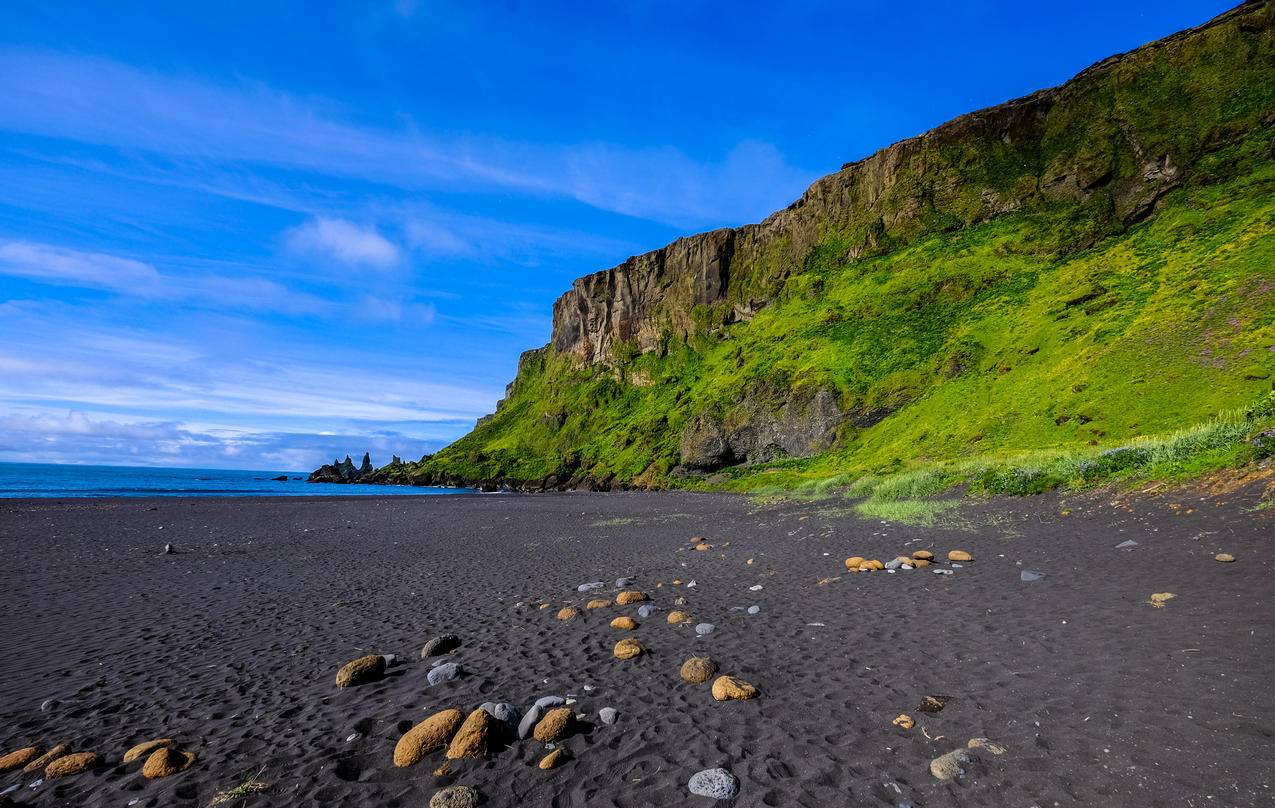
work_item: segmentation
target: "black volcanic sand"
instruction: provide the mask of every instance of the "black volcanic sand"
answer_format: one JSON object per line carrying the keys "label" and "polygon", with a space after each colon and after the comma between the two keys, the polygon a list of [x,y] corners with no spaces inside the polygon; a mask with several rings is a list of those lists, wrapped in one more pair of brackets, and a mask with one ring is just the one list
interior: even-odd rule
{"label": "black volcanic sand", "polygon": [[[477,786],[490,806],[709,806],[712,801],[688,795],[687,780],[699,769],[724,766],[741,780],[736,805],[1259,806],[1275,801],[1275,719],[1271,539],[1275,513],[1249,510],[1255,496],[1243,490],[1205,499],[1187,492],[1139,496],[1122,505],[1096,495],[1064,501],[1051,497],[972,504],[935,529],[862,521],[841,501],[768,505],[726,495],[642,494],[189,500],[11,501],[1,504],[0,751],[62,741],[105,758],[96,770],[30,788],[39,775],[0,774],[21,805],[205,807],[217,793],[257,774],[273,788],[233,805],[423,807],[441,785]],[[523,707],[546,694],[570,695],[588,722],[566,742],[572,759],[552,772],[536,768],[545,746],[517,740],[484,760],[457,761],[440,777],[441,751],[409,769],[394,769],[390,756],[401,733],[434,710],[504,700]],[[638,606],[606,608],[565,624],[554,619],[560,604],[585,605],[577,584],[632,575],[661,609],[633,632],[651,651],[635,661],[614,660],[612,618]],[[842,561],[851,554],[879,558],[924,549],[969,549],[976,561],[944,576],[925,571],[846,574]],[[185,773],[152,782],[119,761],[127,747],[154,737],[172,737],[199,757]],[[708,685],[685,685],[677,669],[691,654],[706,654],[762,691],[754,701],[715,703]],[[430,688],[418,649],[440,632],[460,634],[464,678]],[[987,737],[1009,748],[1000,758],[984,752],[959,783],[932,778],[929,761],[974,737]],[[369,652],[401,655],[382,681],[342,690],[333,685],[339,664]],[[694,618],[718,626],[707,638],[664,619],[679,595]],[[927,693],[950,699],[938,715],[915,709]],[[606,705],[621,711],[614,727],[596,719]],[[1176,593],[1163,609],[1147,603],[1152,592]],[[707,536],[712,552],[689,550],[692,535]],[[890,725],[901,712],[917,719],[911,731]],[[1047,573],[1038,583],[1019,580],[1023,568]],[[1140,542],[1133,552],[1112,549],[1126,538]],[[1238,557],[1232,565],[1212,560],[1220,550]]]}

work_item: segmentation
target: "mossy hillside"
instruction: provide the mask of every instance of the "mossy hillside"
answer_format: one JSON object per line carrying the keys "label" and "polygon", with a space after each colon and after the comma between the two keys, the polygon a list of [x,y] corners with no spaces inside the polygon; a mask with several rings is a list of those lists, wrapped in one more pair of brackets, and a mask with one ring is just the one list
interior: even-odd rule
{"label": "mossy hillside", "polygon": [[630,481],[646,471],[659,480],[678,462],[678,435],[694,412],[729,408],[742,392],[834,384],[848,407],[865,411],[902,406],[884,421],[865,429],[846,429],[840,450],[792,464],[812,478],[840,471],[882,472],[916,461],[960,458],[1014,450],[1114,444],[1135,436],[1166,432],[1251,401],[1275,379],[1275,237],[1275,165],[1266,165],[1241,179],[1174,192],[1154,219],[1079,253],[1058,257],[1054,246],[1038,235],[1052,231],[1049,213],[1005,217],[960,232],[923,239],[892,254],[838,267],[816,268],[790,281],[784,299],[747,322],[613,367],[573,368],[567,359],[543,353],[522,369],[514,393],[495,418],[431,460],[459,477],[530,480],[582,470]]}
{"label": "mossy hillside", "polygon": [[[833,388],[844,408],[874,426],[845,426],[835,449],[818,457],[731,470],[732,485],[746,487],[896,470],[915,464],[1030,451],[1117,445],[1136,436],[1167,432],[1245,404],[1270,386],[1275,367],[1273,317],[1275,186],[1270,127],[1275,95],[1269,31],[1244,34],[1231,23],[1127,54],[1113,68],[1082,73],[1048,110],[1044,137],[1028,142],[948,138],[933,147],[927,174],[901,177],[892,190],[894,210],[920,209],[891,227],[846,211],[793,266],[787,237],[776,240],[755,267],[732,271],[730,301],[764,291],[770,303],[749,322],[728,324],[729,304],[690,307],[694,329],[683,339],[668,331],[656,349],[643,354],[635,343],[616,344],[610,362],[584,366],[549,349],[525,359],[510,397],[494,417],[439,454],[404,469],[405,479],[503,479],[515,482],[586,476],[635,484],[685,484],[668,474],[679,461],[679,434],[695,415],[737,412],[741,400],[779,403],[797,391]],[[1128,224],[1118,210],[1130,207],[1128,182],[1155,154],[1168,154],[1186,182]],[[1064,175],[1088,189],[1075,198],[1042,191],[1054,176]],[[1013,203],[989,217],[987,190]]]}

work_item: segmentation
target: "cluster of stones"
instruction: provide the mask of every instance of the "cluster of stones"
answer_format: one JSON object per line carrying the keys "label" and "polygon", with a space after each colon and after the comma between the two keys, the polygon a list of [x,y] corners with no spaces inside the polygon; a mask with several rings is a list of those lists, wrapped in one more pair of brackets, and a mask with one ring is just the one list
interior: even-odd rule
{"label": "cluster of stones", "polygon": [[[925,550],[914,551],[909,557],[901,555],[884,563],[877,559],[870,559],[860,556],[853,556],[846,559],[844,563],[848,571],[855,572],[868,572],[884,570],[909,570],[927,567],[935,562],[935,557],[932,552]],[[972,553],[962,550],[952,550],[947,555],[947,560],[951,563],[968,563],[973,561]]]}
{"label": "cluster of stones", "polygon": [[[36,745],[21,748],[0,757],[0,773],[21,768],[24,773],[43,772],[44,779],[54,779],[78,774],[92,769],[103,762],[98,754],[90,751],[72,752],[67,744],[58,744],[46,750]],[[122,763],[127,765],[143,759],[142,774],[149,779],[157,779],[167,777],[190,768],[197,756],[192,752],[177,750],[175,739],[163,738],[137,744],[123,754]]]}

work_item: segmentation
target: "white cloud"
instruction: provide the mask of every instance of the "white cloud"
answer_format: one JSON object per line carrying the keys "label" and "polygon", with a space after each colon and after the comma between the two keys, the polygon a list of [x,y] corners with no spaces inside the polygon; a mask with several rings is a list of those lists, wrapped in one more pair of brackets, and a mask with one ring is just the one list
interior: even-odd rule
{"label": "white cloud", "polygon": [[134,260],[95,252],[83,252],[50,245],[19,241],[0,241],[0,274],[23,277],[51,284],[118,291],[141,296],[152,296],[159,293],[162,285],[161,276],[153,266]]}
{"label": "white cloud", "polygon": [[606,143],[562,144],[518,143],[491,137],[430,135],[409,118],[401,128],[358,126],[342,122],[345,112],[337,104],[309,97],[302,100],[249,80],[223,85],[196,78],[158,75],[109,60],[30,50],[0,48],[0,128],[158,154],[188,160],[205,171],[210,165],[254,163],[372,181],[407,189],[427,187],[467,191],[505,191],[572,198],[597,208],[687,228],[757,220],[796,198],[816,175],[789,165],[771,144],[743,141],[717,159],[698,159],[675,147],[637,149]]}
{"label": "white cloud", "polygon": [[363,265],[386,268],[399,264],[403,258],[399,248],[371,227],[364,227],[342,219],[317,217],[287,232],[287,242],[292,249],[301,253],[325,257],[346,265]]}

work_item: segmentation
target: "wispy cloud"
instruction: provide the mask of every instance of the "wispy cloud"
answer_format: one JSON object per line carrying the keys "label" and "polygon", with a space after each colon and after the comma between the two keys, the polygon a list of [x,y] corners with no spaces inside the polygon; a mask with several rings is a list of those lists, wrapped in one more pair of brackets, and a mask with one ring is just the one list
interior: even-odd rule
{"label": "wispy cloud", "polygon": [[317,217],[287,232],[286,237],[289,247],[300,253],[327,258],[343,264],[389,268],[402,262],[402,254],[397,246],[371,227],[358,225],[342,219]]}
{"label": "wispy cloud", "polygon": [[96,252],[83,252],[50,245],[18,241],[0,241],[0,273],[60,285],[109,290],[150,297],[160,292],[162,284],[161,276],[153,267],[139,261]]}
{"label": "wispy cloud", "polygon": [[252,80],[219,85],[200,78],[157,75],[109,60],[44,51],[0,49],[0,128],[162,155],[174,159],[270,165],[376,182],[396,187],[505,192],[572,198],[596,208],[685,227],[755,220],[795,198],[815,174],[791,166],[772,145],[746,140],[715,159],[697,159],[674,147],[636,149],[605,143],[550,144],[515,142],[492,137],[444,135],[408,118],[399,128],[380,128],[343,122],[351,114],[337,103],[308,97],[302,100]]}

